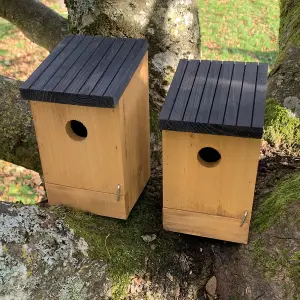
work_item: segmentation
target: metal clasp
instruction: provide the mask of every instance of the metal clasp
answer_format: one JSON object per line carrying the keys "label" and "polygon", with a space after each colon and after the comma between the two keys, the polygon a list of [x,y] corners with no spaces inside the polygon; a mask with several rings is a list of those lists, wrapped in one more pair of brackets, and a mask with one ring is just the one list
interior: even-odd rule
{"label": "metal clasp", "polygon": [[240,226],[242,227],[245,222],[246,219],[248,215],[248,211],[245,211],[244,214],[243,218],[242,218]]}
{"label": "metal clasp", "polygon": [[119,201],[120,199],[120,194],[121,186],[119,183],[117,186],[116,196],[116,200]]}

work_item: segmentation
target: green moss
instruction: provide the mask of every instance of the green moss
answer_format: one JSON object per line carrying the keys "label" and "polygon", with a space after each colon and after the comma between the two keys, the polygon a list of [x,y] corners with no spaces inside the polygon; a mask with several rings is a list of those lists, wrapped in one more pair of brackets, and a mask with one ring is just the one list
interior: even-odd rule
{"label": "green moss", "polygon": [[152,133],[154,133],[156,140],[161,140],[161,131],[159,127],[159,114],[151,105],[150,107],[150,129]]}
{"label": "green moss", "polygon": [[[281,250],[277,249],[273,254],[270,250],[275,250],[268,248],[261,237],[252,243],[251,253],[252,255],[253,261],[257,266],[264,274],[266,278],[276,277],[276,274],[284,272],[281,270],[283,269],[287,270],[287,276],[291,279],[294,284],[295,290],[296,295],[299,295],[300,289],[300,251],[291,254],[288,249]],[[289,289],[289,287],[285,285],[285,289]],[[298,297],[294,299],[299,299]]]}
{"label": "green moss", "polygon": [[289,271],[291,277],[294,282],[297,289],[299,289],[296,291],[300,293],[300,251],[298,251],[294,253],[294,254],[291,258],[290,262]]}
{"label": "green moss", "polygon": [[[146,272],[145,260],[149,260],[148,269],[150,262],[153,262],[155,271],[172,266],[172,249],[174,249],[175,242],[178,238],[176,234],[168,233],[162,229],[161,220],[161,207],[155,200],[144,197],[140,199],[130,215],[127,221],[97,216],[90,214],[69,209],[61,208],[60,215],[64,214],[63,218],[70,227],[75,230],[76,234],[84,238],[89,243],[89,256],[93,259],[105,260],[108,264],[109,273],[113,282],[113,286],[112,291],[114,299],[123,299],[126,294],[127,287],[130,281],[130,276]],[[155,250],[151,249],[150,244],[144,242],[141,237],[148,233],[154,233],[158,236],[154,242],[156,246]]]}
{"label": "green moss", "polygon": [[294,148],[299,148],[300,142],[300,120],[292,115],[291,112],[279,104],[273,99],[268,99],[266,105],[265,122],[264,135],[264,139],[272,144],[277,145],[283,145]]}
{"label": "green moss", "polygon": [[258,232],[262,232],[269,228],[272,224],[276,223],[283,214],[285,214],[288,205],[298,200],[299,200],[300,188],[300,172],[298,172],[283,180],[279,183],[277,185],[271,194],[264,199],[254,214],[254,219],[252,223],[253,229]]}
{"label": "green moss", "polygon": [[289,256],[288,251],[280,251],[276,252],[276,255],[272,255],[271,253],[267,251],[268,247],[264,243],[263,239],[260,238],[253,242],[251,251],[253,260],[263,272],[264,273],[266,277],[274,276],[277,270],[279,270],[281,266],[287,266],[289,261],[288,258]]}

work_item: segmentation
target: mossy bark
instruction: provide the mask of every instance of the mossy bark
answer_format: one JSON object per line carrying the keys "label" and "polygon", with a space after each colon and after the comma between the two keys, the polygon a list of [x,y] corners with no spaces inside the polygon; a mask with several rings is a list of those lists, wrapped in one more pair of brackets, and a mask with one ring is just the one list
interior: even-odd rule
{"label": "mossy bark", "polygon": [[19,101],[19,89],[20,82],[6,77],[0,76],[0,158],[34,170],[40,171],[41,169],[33,123],[28,101]]}
{"label": "mossy bark", "polygon": [[300,2],[293,0],[280,0],[280,19],[279,42],[279,54],[274,67],[270,74],[268,85],[268,93],[269,97],[274,99],[294,113],[296,117],[300,117],[300,59]]}
{"label": "mossy bark", "polygon": [[265,120],[264,139],[276,147],[283,146],[287,149],[298,152],[300,147],[300,119],[298,118],[288,109],[279,104],[276,100],[272,99],[267,100],[265,115]]}

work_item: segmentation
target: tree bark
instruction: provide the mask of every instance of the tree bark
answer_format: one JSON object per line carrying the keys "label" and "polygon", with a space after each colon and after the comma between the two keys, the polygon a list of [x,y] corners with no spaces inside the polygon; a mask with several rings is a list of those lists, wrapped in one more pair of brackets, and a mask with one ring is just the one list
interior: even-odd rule
{"label": "tree bark", "polygon": [[9,21],[16,26],[31,40],[37,44],[51,51],[62,39],[68,33],[68,27],[67,20],[45,5],[38,1],[32,0],[0,0],[0,17],[1,17]]}
{"label": "tree bark", "polygon": [[40,162],[36,140],[32,118],[29,106],[27,101],[19,101],[19,86],[21,82],[2,76],[0,76],[0,159],[12,162],[30,169],[41,171],[41,167]]}
{"label": "tree bark", "polygon": [[198,17],[198,0],[126,0],[122,1],[116,0],[95,0],[87,1],[65,0],[68,9],[70,28],[73,33],[82,33],[96,35],[123,37],[145,37],[149,42],[149,70],[150,100],[153,108],[159,109],[164,100],[178,62],[180,58],[200,59],[199,45],[200,37],[200,31]]}
{"label": "tree bark", "polygon": [[297,117],[300,117],[300,61],[299,63],[300,55],[300,2],[295,0],[281,0],[280,4],[281,6],[279,38],[279,54],[275,66],[269,76],[268,89],[268,96],[275,99],[281,104],[292,111]]}

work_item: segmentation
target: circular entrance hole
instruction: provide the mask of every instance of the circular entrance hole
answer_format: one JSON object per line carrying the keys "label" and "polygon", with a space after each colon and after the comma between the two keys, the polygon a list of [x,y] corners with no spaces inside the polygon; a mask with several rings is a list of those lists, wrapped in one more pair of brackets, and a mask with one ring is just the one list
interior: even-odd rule
{"label": "circular entrance hole", "polygon": [[202,164],[207,167],[211,167],[216,166],[219,162],[221,158],[221,156],[219,152],[215,149],[210,147],[203,147],[198,153],[198,159],[200,162]]}
{"label": "circular entrance hole", "polygon": [[66,127],[66,131],[67,133],[73,140],[80,141],[84,140],[87,136],[88,132],[87,129],[84,124],[79,121],[75,120],[71,120],[67,122]]}

